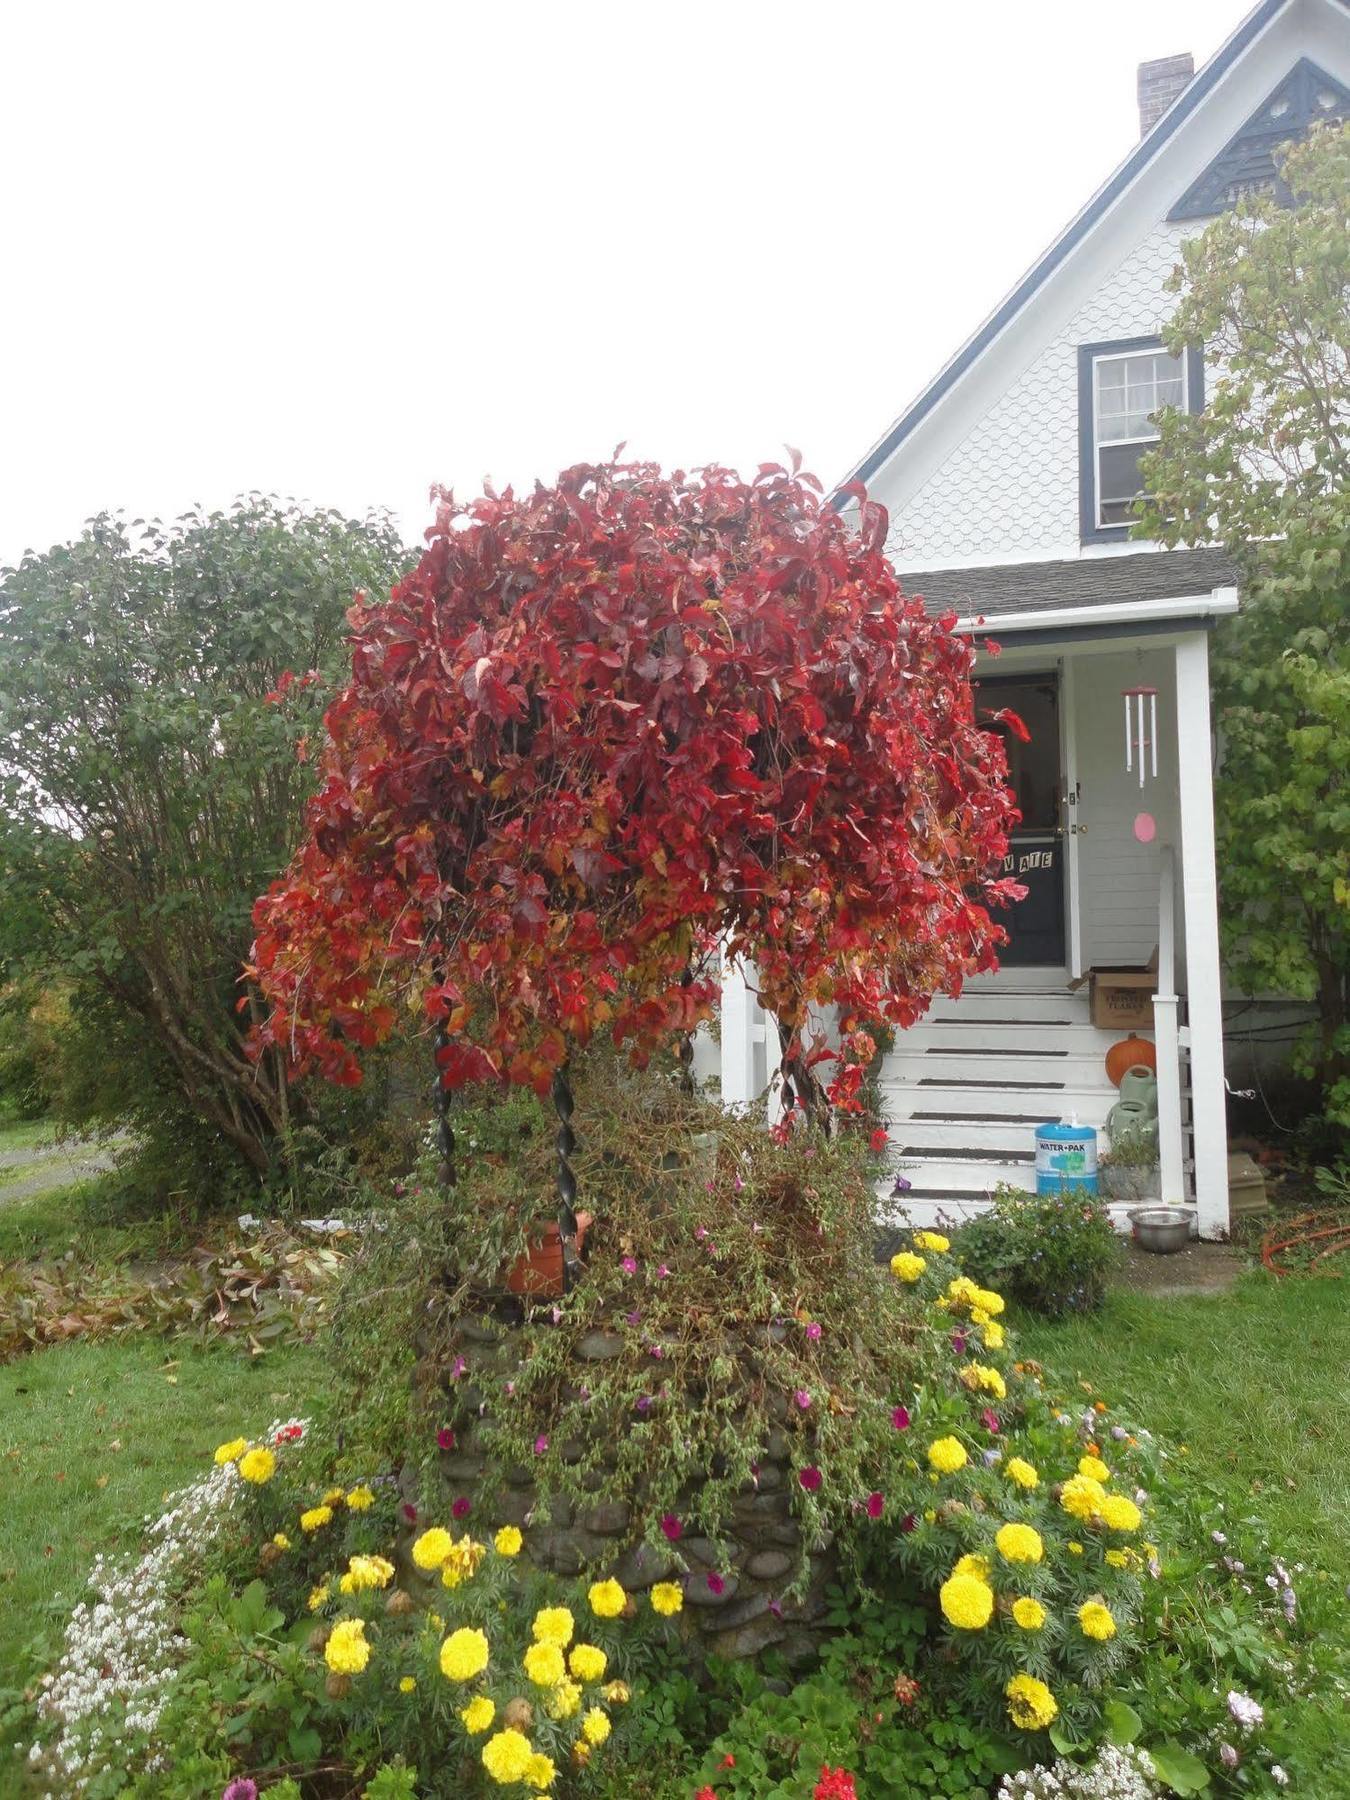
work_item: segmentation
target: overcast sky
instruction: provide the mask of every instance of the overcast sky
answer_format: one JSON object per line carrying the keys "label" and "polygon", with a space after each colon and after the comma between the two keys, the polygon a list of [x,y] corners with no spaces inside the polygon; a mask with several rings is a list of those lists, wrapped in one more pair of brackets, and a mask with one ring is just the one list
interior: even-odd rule
{"label": "overcast sky", "polygon": [[30,3],[0,11],[0,244],[0,563],[73,534],[103,507],[162,514],[262,487],[354,510],[389,506],[413,543],[428,521],[428,485],[525,482],[615,447],[678,466],[714,460],[750,467],[793,442],[826,481],[861,454],[1126,153],[1136,137],[1136,63],[1186,50],[1205,60],[1243,16],[1243,0],[1019,0],[835,5],[779,0],[624,0],[621,4],[186,0]]}

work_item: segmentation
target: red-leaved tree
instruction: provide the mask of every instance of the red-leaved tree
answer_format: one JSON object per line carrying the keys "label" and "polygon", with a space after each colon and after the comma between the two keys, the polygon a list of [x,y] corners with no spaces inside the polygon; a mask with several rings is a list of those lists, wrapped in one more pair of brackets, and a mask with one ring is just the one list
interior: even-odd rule
{"label": "red-leaved tree", "polygon": [[715,942],[754,961],[763,1002],[778,1018],[800,1089],[810,1057],[801,1037],[811,1007],[837,1006],[845,1040],[831,1096],[848,1104],[867,1056],[864,1020],[912,1024],[933,997],[993,963],[1002,934],[986,908],[1021,891],[999,876],[1014,808],[1000,742],[974,717],[970,645],[904,595],[884,554],[885,512],[862,497],[860,533],[831,508],[795,466],[764,465],[752,482],[720,467],[666,478],[651,464],[582,465],[528,495],[489,495],[463,507],[443,493],[420,565],[384,599],[354,606],[352,683],[327,711],[321,782],[299,856],[255,909],[254,972],[271,1007],[262,1038],[339,1082],[359,1080],[358,1052],[386,1037],[411,997],[440,1025],[443,1086],[499,1078],[545,1090],[570,1051],[604,1028],[641,1060],[709,1015],[718,987],[703,951]]}

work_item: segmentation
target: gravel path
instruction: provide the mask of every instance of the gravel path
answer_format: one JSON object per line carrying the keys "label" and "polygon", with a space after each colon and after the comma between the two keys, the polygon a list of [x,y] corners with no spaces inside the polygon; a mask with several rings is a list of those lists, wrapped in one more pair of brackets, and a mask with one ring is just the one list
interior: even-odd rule
{"label": "gravel path", "polygon": [[[0,1205],[69,1186],[114,1167],[115,1153],[123,1139],[114,1139],[96,1147],[88,1142],[38,1146],[0,1153]],[[12,1180],[3,1180],[3,1172],[9,1169],[23,1170]]]}

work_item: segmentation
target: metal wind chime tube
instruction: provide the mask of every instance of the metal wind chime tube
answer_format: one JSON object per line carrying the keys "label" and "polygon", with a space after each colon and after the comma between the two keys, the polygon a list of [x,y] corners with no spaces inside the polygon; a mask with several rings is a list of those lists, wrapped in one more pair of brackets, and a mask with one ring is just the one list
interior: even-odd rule
{"label": "metal wind chime tube", "polygon": [[569,1159],[576,1148],[576,1139],[570,1124],[575,1104],[567,1076],[567,1064],[555,1072],[552,1085],[552,1098],[559,1125],[556,1140],[557,1160],[555,1181],[558,1197],[558,1221],[562,1247],[564,1292],[570,1290],[582,1272],[577,1239],[578,1229],[575,1207],[577,1184]]}
{"label": "metal wind chime tube", "polygon": [[1126,772],[1133,773],[1137,764],[1139,786],[1143,788],[1148,772],[1155,781],[1158,775],[1157,689],[1150,687],[1123,689],[1125,738]]}

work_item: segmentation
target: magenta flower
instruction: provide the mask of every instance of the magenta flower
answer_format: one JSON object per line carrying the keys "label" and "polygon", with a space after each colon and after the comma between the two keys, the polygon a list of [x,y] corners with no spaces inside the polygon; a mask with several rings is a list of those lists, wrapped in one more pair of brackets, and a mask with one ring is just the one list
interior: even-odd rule
{"label": "magenta flower", "polygon": [[696,1240],[701,1241],[705,1240],[708,1235],[707,1229],[699,1225],[695,1230],[695,1234]]}
{"label": "magenta flower", "polygon": [[668,1541],[674,1542],[678,1541],[682,1534],[682,1525],[680,1519],[671,1513],[663,1516],[660,1523],[661,1529]]}
{"label": "magenta flower", "polygon": [[221,1800],[258,1800],[258,1789],[255,1782],[249,1778],[237,1778],[229,1783],[223,1791]]}
{"label": "magenta flower", "polygon": [[455,1446],[455,1433],[448,1427],[441,1427],[437,1433],[437,1445],[442,1450],[452,1450]]}
{"label": "magenta flower", "polygon": [[996,1414],[990,1409],[985,1409],[981,1415],[982,1422],[990,1433],[997,1434],[1000,1429],[1000,1423]]}
{"label": "magenta flower", "polygon": [[768,1609],[771,1614],[781,1620],[783,1617],[783,1608],[781,1600],[777,1599],[771,1599],[768,1603]]}
{"label": "magenta flower", "polygon": [[416,1506],[410,1503],[404,1503],[402,1507],[402,1511],[405,1518],[409,1523],[415,1523],[417,1519],[418,1514]]}
{"label": "magenta flower", "polygon": [[874,1520],[878,1519],[882,1516],[884,1509],[884,1497],[880,1492],[874,1491],[868,1497],[866,1503],[866,1510],[869,1517]]}
{"label": "magenta flower", "polygon": [[466,1372],[467,1364],[465,1358],[461,1355],[456,1357],[451,1370],[451,1379],[457,1379]]}
{"label": "magenta flower", "polygon": [[534,1445],[534,1452],[537,1456],[541,1456],[545,1454],[549,1447],[549,1440],[546,1435],[540,1434],[536,1439]]}
{"label": "magenta flower", "polygon": [[960,1334],[955,1334],[951,1340],[951,1346],[954,1353],[959,1356],[964,1354],[966,1349],[966,1340],[964,1336]]}
{"label": "magenta flower", "polygon": [[911,1512],[904,1515],[899,1524],[899,1529],[902,1534],[908,1534],[916,1528],[917,1518],[915,1514]]}
{"label": "magenta flower", "polygon": [[797,1389],[794,1395],[795,1402],[799,1409],[805,1411],[812,1405],[812,1397],[810,1391],[803,1389]]}
{"label": "magenta flower", "polygon": [[651,1396],[644,1394],[638,1397],[635,1404],[638,1411],[645,1414],[650,1408],[653,1402]]}
{"label": "magenta flower", "polygon": [[820,1470],[814,1466],[807,1466],[799,1471],[798,1478],[800,1486],[807,1492],[815,1492],[820,1488],[822,1479]]}
{"label": "magenta flower", "polygon": [[909,1428],[911,1422],[909,1410],[903,1404],[894,1408],[891,1414],[891,1423],[894,1429],[903,1431]]}
{"label": "magenta flower", "polygon": [[658,1267],[657,1274],[659,1279],[665,1279],[669,1277],[670,1273],[668,1266],[663,1263]]}
{"label": "magenta flower", "polygon": [[738,1173],[733,1180],[734,1191],[739,1192],[743,1191],[745,1183]]}
{"label": "magenta flower", "polygon": [[635,1326],[639,1324],[641,1316],[639,1310],[632,1310],[626,1316],[626,1322],[631,1326]]}
{"label": "magenta flower", "polygon": [[636,1274],[637,1270],[637,1264],[636,1259],[631,1256],[624,1256],[621,1261],[621,1266],[624,1272],[630,1275]]}
{"label": "magenta flower", "polygon": [[706,1580],[710,1592],[719,1597],[725,1592],[726,1582],[720,1574],[711,1570],[707,1575]]}
{"label": "magenta flower", "polygon": [[817,1341],[822,1337],[822,1328],[819,1323],[814,1321],[807,1324],[805,1330],[805,1334],[809,1341]]}
{"label": "magenta flower", "polygon": [[467,1517],[471,1509],[471,1503],[467,1497],[461,1496],[455,1499],[451,1507],[452,1516],[457,1520]]}

